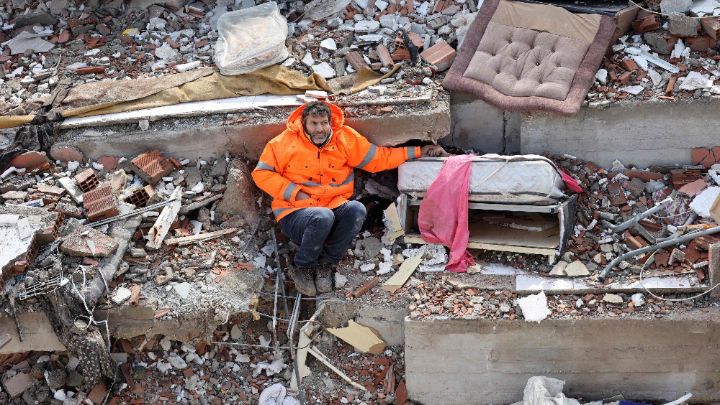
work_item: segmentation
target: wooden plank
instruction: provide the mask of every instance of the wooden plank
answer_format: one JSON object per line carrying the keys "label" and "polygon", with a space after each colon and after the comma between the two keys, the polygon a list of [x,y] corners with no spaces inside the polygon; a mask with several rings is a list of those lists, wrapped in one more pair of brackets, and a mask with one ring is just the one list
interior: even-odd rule
{"label": "wooden plank", "polygon": [[146,247],[150,249],[156,250],[160,248],[164,239],[178,214],[182,205],[181,199],[182,191],[182,187],[177,187],[169,198],[171,199],[176,199],[173,202],[163,208],[155,223],[148,232],[148,240]]}
{"label": "wooden plank", "polygon": [[557,226],[544,232],[532,232],[478,222],[469,224],[470,236],[470,242],[478,244],[491,245],[518,246],[523,247],[547,249],[555,249],[560,245],[559,227]]}
{"label": "wooden plank", "polygon": [[[556,253],[556,249],[524,247],[522,246],[504,245],[475,242],[471,240],[468,244],[468,248],[475,249],[503,251],[527,254],[534,254],[550,256],[554,256]],[[404,239],[406,243],[419,244],[428,244],[421,237],[419,234],[407,234]]]}
{"label": "wooden plank", "polygon": [[18,335],[14,319],[7,316],[0,317],[0,330],[8,334],[11,340],[0,348],[0,355],[8,354],[21,353],[29,351],[66,351],[65,346],[60,342],[51,325],[48,317],[45,312],[36,312],[32,313],[18,313],[18,319],[22,332],[23,340],[21,341]]}
{"label": "wooden plank", "polygon": [[181,246],[196,242],[203,241],[215,238],[233,233],[238,231],[238,228],[228,228],[212,232],[204,233],[183,237],[167,239],[165,242],[166,245],[170,245],[177,244]]}
{"label": "wooden plank", "polygon": [[381,289],[393,293],[404,285],[405,283],[414,272],[422,260],[423,254],[419,254],[411,258],[406,259],[401,265],[399,270],[389,279],[384,283]]}

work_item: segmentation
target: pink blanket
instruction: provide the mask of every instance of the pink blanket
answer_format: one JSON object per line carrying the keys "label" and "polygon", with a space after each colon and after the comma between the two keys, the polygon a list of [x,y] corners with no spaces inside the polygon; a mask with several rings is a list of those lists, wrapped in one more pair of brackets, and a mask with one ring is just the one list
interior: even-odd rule
{"label": "pink blanket", "polygon": [[472,155],[460,155],[447,158],[438,176],[430,186],[420,206],[418,218],[418,223],[422,238],[427,242],[442,244],[450,248],[450,259],[445,270],[456,272],[465,272],[467,267],[475,264],[473,257],[466,251],[469,237],[468,220],[468,198],[472,159]]}

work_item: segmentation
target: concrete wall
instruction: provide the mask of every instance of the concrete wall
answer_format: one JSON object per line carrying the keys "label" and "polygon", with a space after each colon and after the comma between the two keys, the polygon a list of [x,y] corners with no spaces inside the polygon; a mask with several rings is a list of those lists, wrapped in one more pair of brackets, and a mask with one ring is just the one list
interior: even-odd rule
{"label": "concrete wall", "polygon": [[544,113],[523,114],[521,126],[521,153],[560,154],[565,153],[609,167],[616,158],[626,165],[633,164],[643,167],[658,165],[690,164],[690,152],[693,147],[714,146],[720,144],[716,128],[720,125],[720,100],[706,100],[702,101],[676,103],[666,102],[627,103],[611,105],[605,108],[592,108],[584,107],[573,118]]}
{"label": "concrete wall", "polygon": [[452,136],[444,139],[443,144],[463,149],[472,149],[486,153],[503,153],[510,154],[519,152],[520,148],[519,140],[520,114],[504,112],[491,105],[468,94],[457,92],[452,92],[451,97]]}
{"label": "concrete wall", "polygon": [[523,389],[529,377],[540,375],[566,380],[565,395],[597,400],[620,394],[629,400],[671,401],[691,391],[694,395],[693,402],[720,401],[720,309],[714,308],[692,316],[685,314],[683,319],[625,319],[545,320],[538,324],[519,321],[465,320],[405,321],[405,340],[406,380],[410,398],[423,404],[506,404],[522,400]]}

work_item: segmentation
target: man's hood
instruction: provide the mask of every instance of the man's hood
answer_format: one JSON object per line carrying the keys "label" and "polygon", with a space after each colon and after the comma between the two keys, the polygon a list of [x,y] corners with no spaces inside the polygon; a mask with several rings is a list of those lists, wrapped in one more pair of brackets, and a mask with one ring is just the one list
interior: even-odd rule
{"label": "man's hood", "polygon": [[[289,131],[293,132],[312,143],[305,134],[302,123],[302,112],[304,111],[306,104],[303,104],[291,113],[288,119],[287,128]],[[344,114],[340,108],[333,104],[323,102],[330,107],[331,115],[331,126],[333,134],[337,134],[344,124]],[[329,140],[333,143],[334,136]]]}

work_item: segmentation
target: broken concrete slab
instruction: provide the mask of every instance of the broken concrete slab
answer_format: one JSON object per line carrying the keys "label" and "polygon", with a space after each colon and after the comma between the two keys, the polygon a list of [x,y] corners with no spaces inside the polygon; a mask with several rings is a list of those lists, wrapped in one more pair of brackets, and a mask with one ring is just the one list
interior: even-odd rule
{"label": "broken concrete slab", "polygon": [[34,381],[32,377],[28,374],[21,372],[10,378],[3,381],[3,385],[4,389],[8,394],[12,398],[16,398],[23,394],[24,392],[32,386]]}
{"label": "broken concrete slab", "polygon": [[[299,103],[293,95],[293,105],[286,107],[265,107],[268,113],[258,116],[255,111],[241,111],[234,114],[234,119],[229,119],[226,114],[233,110],[214,112],[212,105],[224,105],[223,100],[214,100],[206,106],[193,112],[191,116],[178,116],[176,110],[190,107],[183,104],[165,109],[165,115],[153,118],[158,128],[150,133],[129,128],[121,123],[102,124],[108,116],[65,120],[68,124],[74,121],[93,119],[92,124],[88,123],[82,126],[62,125],[57,143],[77,147],[89,159],[96,159],[104,155],[110,155],[131,157],[151,149],[158,149],[169,154],[191,158],[198,158],[212,156],[223,156],[227,153],[243,158],[256,160],[269,140],[284,130],[288,116]],[[390,113],[375,113],[370,110],[365,114],[346,118],[346,123],[368,138],[372,143],[382,146],[394,146],[413,140],[434,142],[450,134],[451,130],[449,97],[440,94],[419,98],[387,97],[374,99],[356,106],[360,108],[379,102],[394,107]],[[138,123],[136,117],[130,122]],[[343,107],[353,107],[349,103]]]}
{"label": "broken concrete slab", "polygon": [[565,270],[565,274],[570,277],[579,277],[586,276],[590,275],[590,273],[586,266],[580,260],[576,260],[566,266]]}
{"label": "broken concrete slab", "polygon": [[6,41],[1,45],[10,47],[11,55],[23,54],[29,51],[40,53],[44,53],[49,51],[54,48],[55,45],[41,38],[40,35],[34,34],[24,31],[22,32],[10,40]]}
{"label": "broken concrete slab", "polygon": [[60,251],[66,255],[78,257],[106,257],[112,255],[117,249],[119,245],[117,241],[91,227],[81,226],[66,237],[60,246]]}
{"label": "broken concrete slab", "polygon": [[[690,314],[670,319],[641,318],[623,319],[547,319],[538,325],[514,321],[481,319],[419,320],[405,319],[405,338],[406,380],[410,399],[421,403],[455,405],[474,403],[481,397],[485,403],[514,403],[522,400],[523,389],[529,376],[540,374],[565,380],[568,395],[581,396],[587,401],[605,399],[622,392],[625,397],[638,401],[663,403],[676,400],[687,392],[694,392],[693,400],[712,402],[718,398],[717,387],[711,383],[720,379],[720,374],[715,366],[720,358],[720,352],[713,348],[714,337],[720,329],[718,308],[691,310]],[[607,352],[639,353],[632,357],[608,358]],[[563,356],[569,350],[581,350],[584,356]],[[462,349],[458,343],[461,339],[463,347],[473,347],[470,351]],[[658,359],[658,352],[670,358]],[[543,342],[543,350],[538,350],[538,342]],[[690,372],[686,367],[687,363],[694,365]],[[671,379],[657,379],[658,374]]]}

